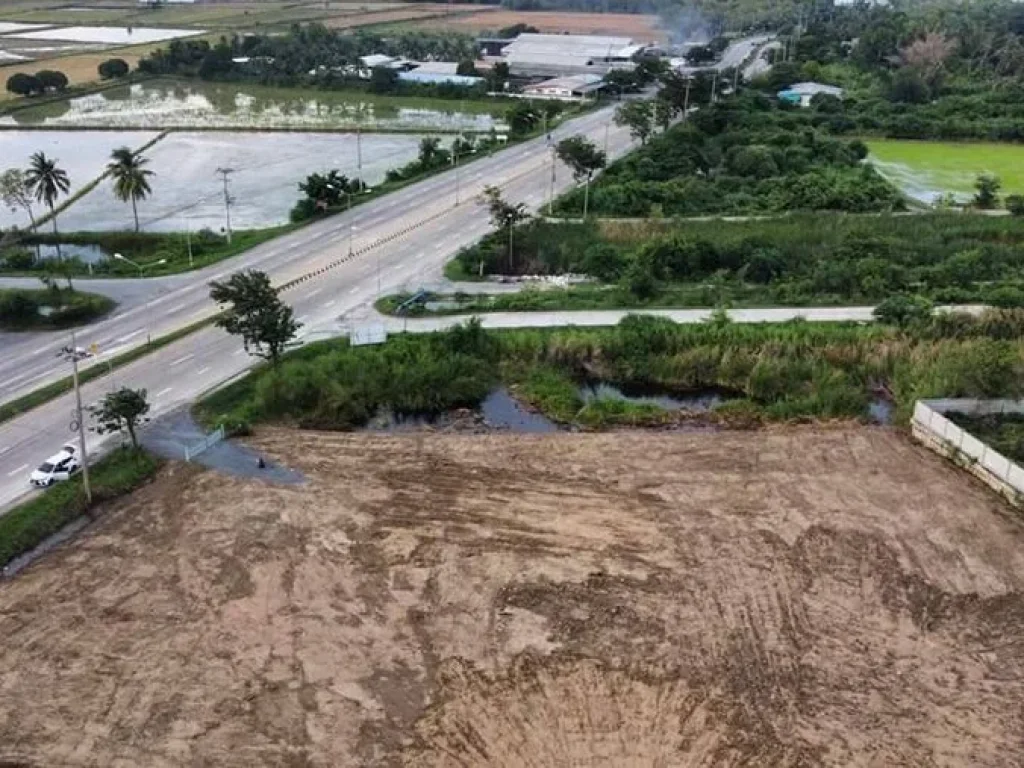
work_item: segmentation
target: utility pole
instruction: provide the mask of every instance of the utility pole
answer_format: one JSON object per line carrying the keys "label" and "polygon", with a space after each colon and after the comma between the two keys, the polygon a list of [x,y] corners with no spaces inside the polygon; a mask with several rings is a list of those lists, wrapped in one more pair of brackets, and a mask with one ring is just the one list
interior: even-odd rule
{"label": "utility pole", "polygon": [[222,175],[226,222],[226,231],[227,243],[230,244],[232,239],[230,212],[230,206],[232,202],[229,191],[229,175],[236,170],[232,168],[217,168],[215,173]]}
{"label": "utility pole", "polygon": [[453,159],[455,170],[455,206],[457,207],[460,203],[460,186],[459,167],[458,163],[459,155],[457,150],[453,150]]}
{"label": "utility pole", "polygon": [[585,193],[583,209],[583,219],[585,223],[588,211],[589,193],[589,189],[592,173],[588,171],[585,184]]}
{"label": "utility pole", "polygon": [[713,75],[712,89],[711,90],[710,103],[715,103],[716,99],[716,93],[718,77],[719,73],[716,69]]}
{"label": "utility pole", "polygon": [[357,141],[357,178],[359,182],[359,188],[361,191],[363,187],[362,176],[362,164],[361,141],[361,132],[359,127],[357,127],[356,135]]}
{"label": "utility pole", "polygon": [[549,186],[548,211],[549,216],[553,216],[553,200],[554,188],[556,177],[556,164],[555,166],[556,153],[555,146],[551,146],[551,172]]}
{"label": "utility pole", "polygon": [[606,161],[608,154],[609,130],[610,126],[610,122],[606,122],[604,129],[604,137],[603,150],[605,155]]}
{"label": "utility pole", "polygon": [[91,504],[92,498],[89,476],[88,461],[88,456],[85,439],[85,426],[83,416],[78,373],[78,356],[75,333],[71,332],[71,347],[65,347],[63,351],[66,356],[70,356],[73,369],[73,386],[75,394],[76,406],[74,422],[77,426],[82,459],[83,482],[87,503]]}
{"label": "utility pole", "polygon": [[739,70],[739,66],[734,68],[732,88],[733,94],[735,95],[738,86]]}
{"label": "utility pole", "polygon": [[690,93],[691,82],[691,78],[687,75],[686,84],[684,98],[683,119],[684,121],[688,120],[688,113]]}
{"label": "utility pole", "polygon": [[193,253],[191,244],[190,227],[190,221],[186,216],[186,233],[187,249],[190,269],[193,268]]}

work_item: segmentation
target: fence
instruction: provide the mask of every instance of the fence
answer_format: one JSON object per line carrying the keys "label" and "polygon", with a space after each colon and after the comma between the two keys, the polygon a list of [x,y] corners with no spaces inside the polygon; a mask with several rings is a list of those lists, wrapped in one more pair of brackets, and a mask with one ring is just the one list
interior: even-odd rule
{"label": "fence", "polygon": [[955,424],[943,415],[947,411],[977,416],[1006,413],[1024,413],[1024,401],[957,399],[953,400],[924,400],[916,403],[911,424],[913,436],[927,447],[948,458],[966,469],[1009,500],[1015,506],[1024,507],[1024,469]]}
{"label": "fence", "polygon": [[200,441],[192,446],[186,445],[184,451],[184,457],[186,461],[191,461],[193,457],[197,456],[225,438],[225,431],[223,425],[207,436]]}

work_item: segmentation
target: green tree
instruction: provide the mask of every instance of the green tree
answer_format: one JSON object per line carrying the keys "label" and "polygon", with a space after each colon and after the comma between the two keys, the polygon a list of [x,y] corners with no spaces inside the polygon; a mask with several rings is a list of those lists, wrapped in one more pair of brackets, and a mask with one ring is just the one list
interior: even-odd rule
{"label": "green tree", "polygon": [[477,76],[477,71],[475,66],[475,62],[471,59],[465,59],[457,63],[456,74],[462,76]]}
{"label": "green tree", "polygon": [[629,128],[631,137],[639,140],[643,146],[654,130],[652,101],[642,100],[634,100],[622,104],[617,108],[613,119],[616,125]]}
{"label": "green tree", "polygon": [[[498,187],[488,186],[484,188],[483,197],[488,209],[493,227],[500,229],[508,228],[509,240],[508,252],[509,274],[514,273],[514,230],[516,226],[529,218],[524,204],[520,203],[514,205],[504,200]],[[482,275],[483,262],[481,261],[480,269]]]}
{"label": "green tree", "polygon": [[[1024,196],[1014,194],[1016,195],[1008,195],[1005,199],[1005,206],[1012,216],[1024,216]],[[0,178],[0,188],[2,188],[2,178]]]}
{"label": "green tree", "polygon": [[101,62],[98,66],[98,75],[104,80],[120,78],[129,74],[130,68],[128,64],[125,60],[118,58],[113,58]]}
{"label": "green tree", "polygon": [[519,101],[509,108],[506,113],[506,120],[509,126],[510,132],[514,135],[521,135],[527,133],[533,129],[541,119],[541,114],[532,103],[524,101]]}
{"label": "green tree", "polygon": [[974,203],[977,208],[984,209],[992,209],[997,207],[999,202],[998,192],[1001,187],[1001,183],[998,177],[988,174],[983,174],[976,178],[975,185],[976,193],[974,197]]}
{"label": "green tree", "polygon": [[[0,200],[13,212],[19,209],[24,210],[30,219],[32,231],[36,229],[36,222],[32,205],[33,199],[32,190],[25,172],[19,169],[11,168],[0,175]],[[36,243],[36,259],[40,259],[40,245]]]}
{"label": "green tree", "polygon": [[390,93],[396,89],[398,82],[398,73],[394,70],[387,67],[374,67],[371,73],[369,88],[373,93]]}
{"label": "green tree", "polygon": [[[30,165],[26,175],[27,182],[37,201],[42,202],[49,208],[55,237],[59,235],[55,205],[60,196],[69,192],[70,182],[67,173],[57,165],[57,160],[48,158],[41,152],[36,152],[30,158]],[[56,244],[59,262],[62,258],[59,240]]]}
{"label": "green tree", "polygon": [[138,447],[137,428],[144,416],[150,409],[145,389],[133,390],[127,387],[123,387],[118,390],[107,393],[98,405],[90,407],[89,411],[96,422],[96,431],[100,434],[112,432],[127,432],[133,447]]}
{"label": "green tree", "polygon": [[214,323],[230,334],[241,336],[244,349],[250,354],[264,359],[276,366],[287,345],[293,340],[301,324],[294,320],[292,309],[283,303],[266,273],[256,270],[234,273],[226,282],[210,282],[212,300],[221,305],[228,305]]}
{"label": "green tree", "polygon": [[149,179],[154,173],[146,167],[149,161],[140,154],[132,152],[127,146],[112,151],[111,160],[107,166],[107,171],[113,180],[114,195],[123,202],[131,201],[136,233],[140,228],[137,207],[137,202],[146,198],[151,192]]}
{"label": "green tree", "polygon": [[69,83],[67,76],[62,72],[54,70],[42,70],[36,73],[36,77],[40,83],[44,91],[54,91],[59,92],[65,90]]}
{"label": "green tree", "polygon": [[914,295],[910,296],[899,294],[887,298],[878,304],[873,311],[873,316],[878,322],[905,328],[917,323],[929,320],[932,316],[934,308],[932,302],[925,297]]}
{"label": "green tree", "polygon": [[583,210],[583,218],[587,216],[590,182],[594,172],[604,167],[606,163],[606,155],[591,142],[581,135],[576,135],[562,140],[556,145],[556,154],[570,169],[577,184],[585,180],[585,188]]}
{"label": "green tree", "polygon": [[43,86],[37,77],[24,73],[16,73],[8,78],[6,85],[6,90],[17,95],[28,96],[38,94],[43,92]]}

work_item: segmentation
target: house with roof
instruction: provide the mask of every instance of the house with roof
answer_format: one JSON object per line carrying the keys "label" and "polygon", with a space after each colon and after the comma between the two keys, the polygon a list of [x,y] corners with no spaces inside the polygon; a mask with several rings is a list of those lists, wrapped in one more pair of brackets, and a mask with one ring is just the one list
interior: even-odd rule
{"label": "house with roof", "polygon": [[844,93],[842,88],[814,82],[800,82],[792,85],[785,89],[781,90],[777,93],[777,98],[782,101],[803,107],[810,106],[812,98],[818,94],[833,96],[842,100]]}

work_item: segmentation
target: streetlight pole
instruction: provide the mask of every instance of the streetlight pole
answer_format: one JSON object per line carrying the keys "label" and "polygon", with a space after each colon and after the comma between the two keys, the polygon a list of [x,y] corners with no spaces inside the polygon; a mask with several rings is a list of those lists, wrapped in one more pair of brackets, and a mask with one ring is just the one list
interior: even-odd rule
{"label": "streetlight pole", "polygon": [[457,151],[453,152],[455,171],[455,206],[460,205],[460,184],[459,167],[458,163],[459,155]]}
{"label": "streetlight pole", "polygon": [[76,422],[79,435],[80,448],[82,453],[83,484],[88,504],[93,503],[89,478],[88,456],[85,438],[85,427],[83,417],[77,362],[78,358],[75,333],[71,332],[71,346],[65,352],[70,354],[73,370],[73,382],[76,404]]}
{"label": "streetlight pole", "polygon": [[193,253],[191,244],[190,227],[190,221],[186,216],[186,233],[187,247],[189,263],[189,268],[192,269],[194,265],[193,260]]}
{"label": "streetlight pole", "polygon": [[350,225],[349,242],[348,256],[351,257],[353,256],[353,242],[354,232],[356,228],[355,225]]}
{"label": "streetlight pole", "polygon": [[588,171],[585,184],[585,193],[583,209],[583,217],[584,221],[586,220],[588,211],[589,193],[589,187],[591,179],[592,172]]}
{"label": "streetlight pole", "polygon": [[610,122],[605,124],[604,133],[604,139],[603,150],[606,158],[607,158],[608,152],[609,134]]}

